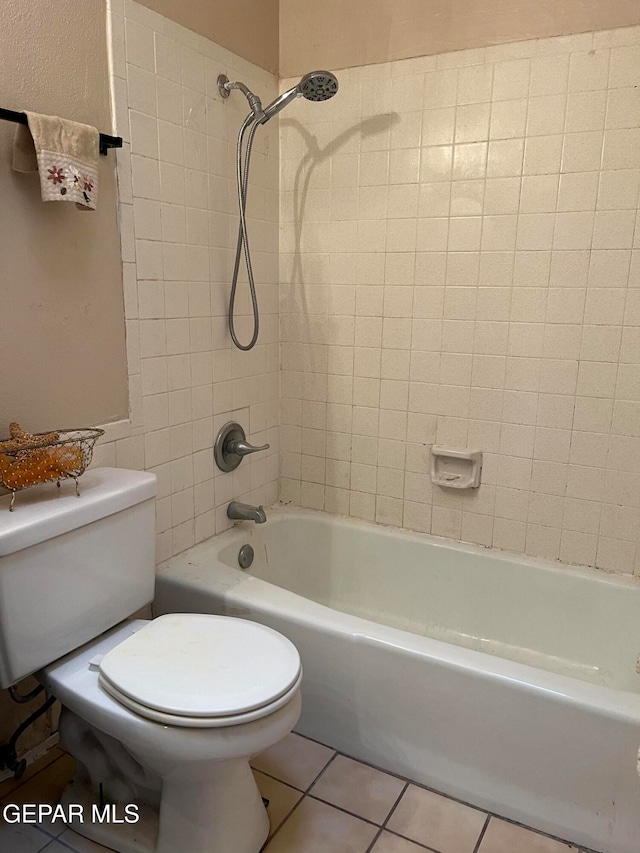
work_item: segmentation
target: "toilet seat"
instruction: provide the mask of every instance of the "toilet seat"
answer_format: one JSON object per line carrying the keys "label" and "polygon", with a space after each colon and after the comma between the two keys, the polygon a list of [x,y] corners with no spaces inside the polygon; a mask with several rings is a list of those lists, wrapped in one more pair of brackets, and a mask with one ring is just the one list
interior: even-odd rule
{"label": "toilet seat", "polygon": [[141,716],[167,725],[206,728],[236,725],[266,716],[286,704],[298,690],[302,675],[299,653],[289,640],[266,626],[238,618],[188,613],[166,615],[153,620],[109,651],[100,661],[99,684],[113,699]]}
{"label": "toilet seat", "polygon": [[278,710],[289,702],[297,692],[302,680],[302,671],[298,679],[286,693],[274,702],[244,714],[238,714],[225,717],[188,717],[164,713],[140,704],[116,690],[107,682],[100,678],[99,683],[108,694],[119,703],[140,716],[158,723],[170,726],[176,726],[192,728],[217,728],[235,726],[250,722],[265,717]]}

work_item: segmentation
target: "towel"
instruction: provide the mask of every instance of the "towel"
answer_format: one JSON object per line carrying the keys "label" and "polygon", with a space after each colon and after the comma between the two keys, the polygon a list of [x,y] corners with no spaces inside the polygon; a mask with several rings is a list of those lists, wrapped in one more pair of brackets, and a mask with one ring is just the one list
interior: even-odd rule
{"label": "towel", "polygon": [[96,128],[57,117],[25,111],[29,125],[18,125],[14,140],[13,169],[22,172],[39,171],[42,201],[74,201],[78,208],[84,210],[95,210],[97,202],[98,182],[99,133]]}

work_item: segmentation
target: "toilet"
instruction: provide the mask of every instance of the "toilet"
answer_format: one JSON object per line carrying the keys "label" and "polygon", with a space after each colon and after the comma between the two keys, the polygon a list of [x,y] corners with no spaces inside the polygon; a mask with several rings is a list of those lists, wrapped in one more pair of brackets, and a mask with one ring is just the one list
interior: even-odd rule
{"label": "toilet", "polygon": [[266,626],[238,618],[188,613],[167,614],[153,620],[131,618],[153,600],[156,478],[148,473],[105,468],[88,471],[82,478],[80,499],[72,489],[39,486],[22,492],[13,513],[8,512],[8,498],[0,498],[0,687],[5,688],[33,673],[61,703],[60,732],[62,743],[75,758],[78,772],[63,794],[62,804],[79,816],[70,823],[73,830],[119,853],[258,853],[269,832],[268,817],[249,765],[249,758],[275,744],[292,730],[300,714],[301,661],[291,641]]}

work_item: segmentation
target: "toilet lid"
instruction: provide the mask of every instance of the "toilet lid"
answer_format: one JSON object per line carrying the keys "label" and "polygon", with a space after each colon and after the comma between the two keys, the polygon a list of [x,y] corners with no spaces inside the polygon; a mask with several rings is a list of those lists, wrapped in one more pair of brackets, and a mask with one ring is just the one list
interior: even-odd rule
{"label": "toilet lid", "polygon": [[238,618],[197,614],[168,614],[151,621],[106,654],[100,662],[101,680],[114,688],[113,693],[133,700],[137,705],[179,717],[217,718],[243,714],[270,704],[288,692],[298,681],[301,670],[300,658],[296,648],[288,639],[266,626]]}

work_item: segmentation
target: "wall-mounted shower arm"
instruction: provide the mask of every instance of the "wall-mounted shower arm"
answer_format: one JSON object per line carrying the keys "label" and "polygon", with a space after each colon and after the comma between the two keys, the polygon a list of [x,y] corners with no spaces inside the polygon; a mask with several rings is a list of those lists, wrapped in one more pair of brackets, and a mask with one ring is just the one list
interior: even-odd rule
{"label": "wall-mounted shower arm", "polygon": [[254,116],[255,120],[261,123],[265,120],[265,116],[262,106],[261,99],[256,95],[243,83],[239,81],[230,81],[224,74],[220,74],[217,81],[219,94],[224,98],[228,98],[232,89],[236,89],[240,91],[245,95]]}

